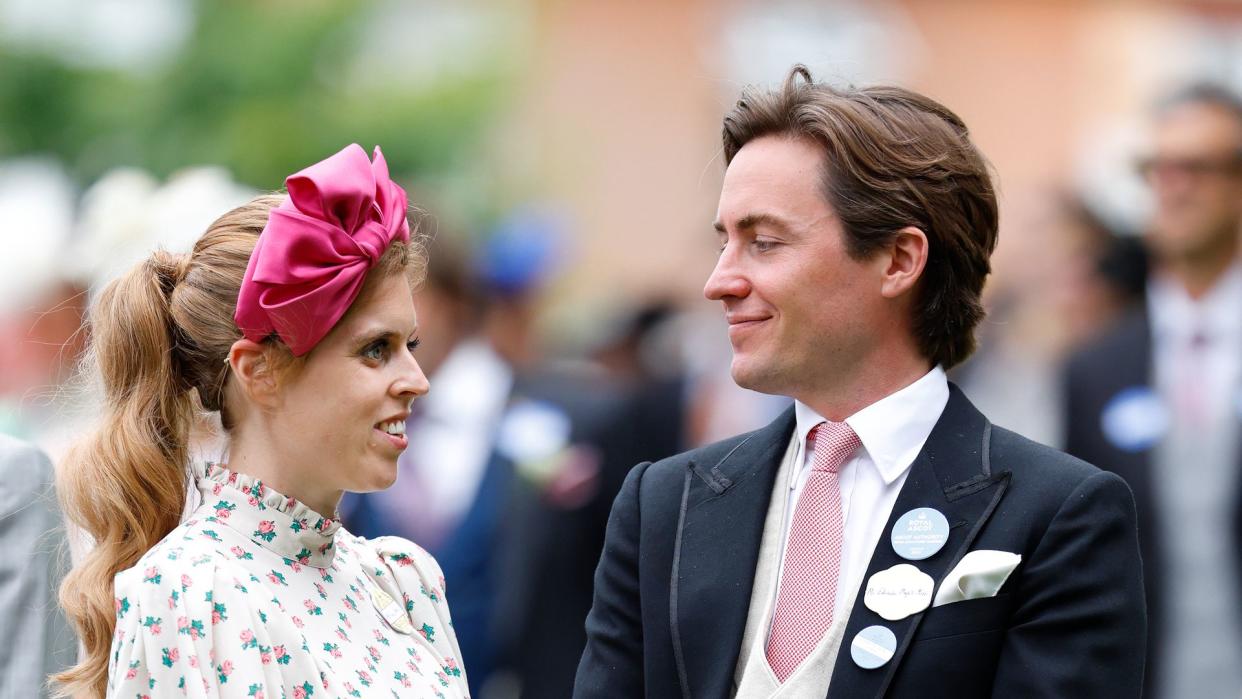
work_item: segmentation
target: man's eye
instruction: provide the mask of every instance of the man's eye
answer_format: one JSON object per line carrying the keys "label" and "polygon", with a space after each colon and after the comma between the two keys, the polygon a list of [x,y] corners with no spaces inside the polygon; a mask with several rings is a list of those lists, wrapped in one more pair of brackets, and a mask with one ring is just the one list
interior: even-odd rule
{"label": "man's eye", "polygon": [[776,241],[762,240],[754,240],[753,245],[758,252],[765,252],[770,250],[777,246]]}

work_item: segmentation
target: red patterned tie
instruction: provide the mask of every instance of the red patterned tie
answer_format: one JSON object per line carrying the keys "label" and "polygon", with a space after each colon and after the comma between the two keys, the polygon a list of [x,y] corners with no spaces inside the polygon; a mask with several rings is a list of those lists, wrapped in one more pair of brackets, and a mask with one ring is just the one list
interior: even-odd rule
{"label": "red patterned tie", "polygon": [[862,442],[845,422],[822,422],[810,431],[809,440],[814,450],[813,467],[797,503],[785,553],[779,593],[766,650],[767,659],[776,677],[783,683],[814,649],[832,623],[843,535],[843,522],[837,472]]}

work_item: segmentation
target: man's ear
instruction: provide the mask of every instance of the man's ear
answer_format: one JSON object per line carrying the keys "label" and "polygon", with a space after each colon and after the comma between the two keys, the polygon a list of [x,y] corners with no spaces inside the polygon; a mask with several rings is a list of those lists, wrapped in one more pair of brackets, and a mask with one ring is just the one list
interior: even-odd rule
{"label": "man's ear", "polygon": [[929,242],[926,235],[921,229],[914,227],[906,227],[898,231],[893,241],[887,250],[886,267],[883,271],[881,290],[882,295],[887,298],[897,298],[913,289],[921,277],[929,255]]}
{"label": "man's ear", "polygon": [[267,354],[263,345],[244,338],[236,341],[231,347],[228,358],[232,372],[236,378],[240,388],[251,402],[263,408],[277,408],[280,401],[277,378],[267,358]]}

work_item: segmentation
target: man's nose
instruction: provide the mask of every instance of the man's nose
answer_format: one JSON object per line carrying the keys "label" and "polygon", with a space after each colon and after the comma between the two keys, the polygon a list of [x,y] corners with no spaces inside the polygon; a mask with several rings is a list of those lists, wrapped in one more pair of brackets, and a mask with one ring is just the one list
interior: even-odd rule
{"label": "man's nose", "polygon": [[725,250],[721,254],[713,271],[709,277],[704,288],[704,295],[707,299],[715,301],[722,300],[729,297],[742,298],[749,294],[750,285],[740,266],[736,256],[727,245]]}

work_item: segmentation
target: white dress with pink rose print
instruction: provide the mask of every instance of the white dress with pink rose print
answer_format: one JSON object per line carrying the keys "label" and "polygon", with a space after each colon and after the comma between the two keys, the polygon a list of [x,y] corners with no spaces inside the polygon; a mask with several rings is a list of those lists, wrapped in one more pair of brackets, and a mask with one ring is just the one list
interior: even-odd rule
{"label": "white dress with pink rose print", "polygon": [[204,501],[188,519],[143,556],[135,566],[115,576],[116,631],[113,639],[107,696],[111,698],[208,697],[283,699],[355,697],[468,698],[466,680],[449,614],[441,570],[430,555],[407,540],[391,537],[368,540],[348,534],[336,521],[319,516],[302,503],[275,492],[257,480],[212,463],[197,484]]}

